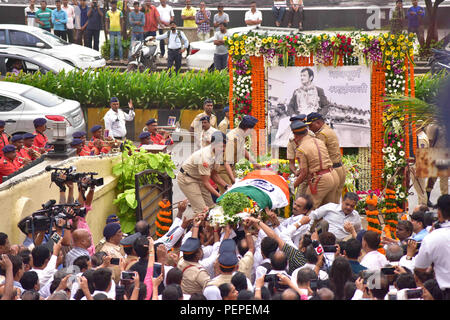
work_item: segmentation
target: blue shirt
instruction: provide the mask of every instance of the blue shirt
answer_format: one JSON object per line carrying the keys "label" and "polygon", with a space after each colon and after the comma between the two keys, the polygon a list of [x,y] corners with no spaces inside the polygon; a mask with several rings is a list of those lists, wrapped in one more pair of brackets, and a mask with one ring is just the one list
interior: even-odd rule
{"label": "blue shirt", "polygon": [[413,237],[413,240],[418,241],[416,242],[422,241],[424,237],[428,234],[428,231],[425,229],[423,229]]}
{"label": "blue shirt", "polygon": [[[59,10],[55,9],[52,12],[52,23],[54,27],[54,30],[62,31],[66,31],[67,15],[67,13],[63,10],[62,9],[58,11]],[[55,21],[58,20],[60,21]]]}
{"label": "blue shirt", "polygon": [[81,5],[79,5],[80,13],[80,23],[82,28],[86,23],[88,20],[87,12],[88,12],[89,7],[87,6],[84,8],[81,7]]}
{"label": "blue shirt", "polygon": [[350,264],[352,271],[355,275],[359,275],[360,272],[367,269],[365,266],[361,265],[358,261],[348,260],[348,261]]}
{"label": "blue shirt", "polygon": [[[425,15],[425,10],[421,7],[419,6],[415,7],[413,6],[408,9],[407,14],[408,24],[408,28],[416,28],[420,26],[419,17],[419,15],[422,19]],[[417,13],[414,15],[410,14],[413,12]],[[421,13],[418,12],[421,11]]]}
{"label": "blue shirt", "polygon": [[[145,32],[144,31],[145,18],[145,14],[144,13],[139,11],[137,14],[135,11],[131,11],[129,14],[129,22],[132,27],[132,32],[141,33]],[[140,26],[136,24],[136,22],[141,22]]]}
{"label": "blue shirt", "polygon": [[[102,24],[100,15],[98,12],[97,8],[92,8],[92,10],[91,14],[88,18],[88,21],[87,30],[101,30],[101,26]],[[89,8],[88,11],[89,13]]]}

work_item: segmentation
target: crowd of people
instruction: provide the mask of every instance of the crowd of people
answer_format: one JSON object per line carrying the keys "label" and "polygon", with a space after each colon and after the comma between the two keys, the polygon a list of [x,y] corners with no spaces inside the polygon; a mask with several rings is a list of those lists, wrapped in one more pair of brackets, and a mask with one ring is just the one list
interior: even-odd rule
{"label": "crowd of people", "polygon": [[[267,220],[250,216],[237,226],[210,224],[205,211],[190,219],[184,214],[189,202],[185,200],[179,204],[177,215],[167,233],[155,241],[150,235],[150,226],[145,220],[137,221],[132,235],[123,234],[118,217],[113,214],[107,217],[103,231],[104,238],[95,245],[85,216],[78,216],[68,222],[55,224],[51,233],[43,231],[32,234],[21,221],[18,226],[27,237],[22,244],[12,244],[6,233],[0,233],[0,295],[3,300],[307,300],[404,300],[408,299],[441,300],[450,299],[449,262],[450,195],[441,196],[437,203],[438,222],[429,227],[425,236],[421,231],[424,225],[422,208],[417,208],[409,220],[398,223],[397,240],[380,238],[376,232],[363,230],[359,216],[354,209],[358,199],[357,194],[347,193],[340,204],[314,209],[311,197],[305,194],[299,195],[293,207],[291,217],[282,221],[274,212],[269,210]],[[79,202],[87,214],[91,210],[95,187],[85,190],[79,188]],[[74,199],[74,184],[67,181],[68,195],[61,189],[60,203],[71,203]],[[380,245],[385,248],[385,255],[379,252]]]}
{"label": "crowd of people", "polygon": [[[164,39],[168,39],[168,59],[172,60],[171,67],[174,60],[177,71],[181,65],[181,55],[185,50],[189,50],[189,42],[182,31],[175,32],[176,27],[174,9],[164,0],[160,0],[157,7],[149,0],[142,1],[122,1],[111,0],[110,5],[110,10],[105,11],[99,6],[98,1],[74,0],[69,5],[68,0],[55,0],[56,8],[52,10],[47,7],[46,0],[41,0],[39,10],[35,4],[35,0],[30,0],[29,6],[25,8],[25,23],[30,26],[36,26],[55,34],[62,39],[67,41],[99,50],[99,38],[104,19],[105,34],[109,35],[110,45],[110,55],[108,63],[115,59],[115,43],[117,42],[119,60],[124,63],[122,43],[122,36],[125,29],[130,29],[131,42],[141,41],[149,36],[155,36],[159,42],[161,56],[165,55],[166,51]],[[226,69],[228,52],[224,44],[223,38],[228,35],[227,26],[230,21],[230,17],[224,10],[224,4],[219,3],[217,7],[217,13],[212,15],[210,10],[206,9],[205,2],[201,1],[198,9],[193,7],[190,0],[186,0],[185,5],[180,14],[184,28],[197,28],[197,36],[199,40],[204,41],[209,40],[216,45],[214,61],[215,68],[219,70]],[[303,14],[303,0],[290,0],[288,5],[287,1],[274,1],[272,9],[276,26],[282,26],[284,20],[288,20],[284,25],[288,27],[298,24],[299,29],[302,30]],[[262,22],[262,12],[257,9],[256,1],[252,1],[243,21],[247,26],[260,26]],[[211,30],[215,32],[211,39]],[[128,58],[132,55],[130,49]]]}
{"label": "crowd of people", "polygon": [[[60,190],[60,204],[72,204],[76,198],[82,213],[63,223],[55,223],[51,231],[32,232],[23,220],[18,226],[25,236],[23,244],[11,243],[6,233],[0,233],[1,268],[0,291],[1,299],[42,300],[332,300],[369,300],[408,299],[441,300],[450,299],[450,254],[448,250],[450,223],[450,195],[442,195],[437,202],[437,217],[429,222],[428,207],[421,205],[398,223],[394,238],[386,237],[367,229],[355,207],[360,199],[356,193],[348,192],[341,199],[339,143],[332,129],[325,124],[320,114],[298,115],[291,118],[291,135],[288,155],[298,191],[289,218],[282,219],[268,207],[262,209],[263,215],[246,217],[236,225],[213,224],[207,212],[236,180],[234,164],[245,157],[259,170],[259,166],[245,148],[245,137],[251,133],[259,120],[251,116],[244,117],[237,128],[223,132],[217,129],[217,118],[213,113],[212,101],[206,99],[203,112],[192,121],[191,129],[198,138],[198,149],[182,163],[176,181],[187,199],[179,203],[173,223],[163,236],[155,240],[151,237],[150,226],[146,220],[137,221],[133,234],[123,234],[118,216],[112,214],[106,219],[102,238],[96,245],[85,217],[92,208],[95,186],[78,185],[78,198],[73,182],[66,182]],[[100,148],[107,139],[124,139],[124,123],[134,118],[132,100],[128,104],[130,111],[124,115],[117,98],[111,98],[109,115],[105,115],[105,133],[99,124],[92,128],[93,139],[86,145],[86,132],[75,133],[72,142],[79,155],[92,154],[93,150],[104,152]],[[141,135],[141,144],[169,144],[171,139],[156,132],[157,119],[150,119]],[[36,134],[44,139],[45,121],[37,120]],[[46,152],[45,145],[37,148],[35,152]]]}

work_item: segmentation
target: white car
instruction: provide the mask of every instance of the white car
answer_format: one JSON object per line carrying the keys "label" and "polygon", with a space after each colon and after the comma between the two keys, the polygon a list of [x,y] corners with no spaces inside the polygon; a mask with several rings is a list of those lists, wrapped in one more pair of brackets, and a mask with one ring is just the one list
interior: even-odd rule
{"label": "white car", "polygon": [[64,61],[73,66],[83,69],[104,67],[107,63],[98,51],[79,45],[66,42],[53,34],[41,28],[15,24],[0,24],[0,46],[5,47],[14,47],[37,51],[49,55]]}
{"label": "white car", "polygon": [[[45,118],[48,120],[47,127],[51,128],[54,121],[65,121],[67,125],[66,130],[67,139],[71,140],[73,132],[86,130],[86,124],[81,106],[79,102],[62,98],[46,91],[27,85],[4,81],[0,81],[0,120],[6,121],[5,131],[8,135],[21,134],[28,132],[33,134],[34,130],[33,120],[37,118]],[[47,130],[46,134],[51,142],[53,136],[52,130]]]}
{"label": "white car", "polygon": [[[212,70],[214,65],[214,58],[215,46],[213,42],[213,36],[209,39],[204,41],[197,41],[191,43],[190,55],[186,59],[186,64],[189,69],[200,70]],[[235,28],[228,29],[228,33],[231,34],[237,33],[240,34],[244,33],[245,34],[249,32],[249,31],[253,31],[259,34],[280,35],[287,35],[293,33],[297,33],[299,29],[291,28],[263,27],[241,27]]]}
{"label": "white car", "polygon": [[49,72],[58,73],[62,71],[69,72],[75,70],[76,68],[63,61],[46,54],[41,53],[34,51],[17,48],[5,47],[0,47],[0,78],[8,73],[12,71],[13,63],[20,60],[22,67],[22,71],[25,73],[33,73],[39,71],[43,73]]}

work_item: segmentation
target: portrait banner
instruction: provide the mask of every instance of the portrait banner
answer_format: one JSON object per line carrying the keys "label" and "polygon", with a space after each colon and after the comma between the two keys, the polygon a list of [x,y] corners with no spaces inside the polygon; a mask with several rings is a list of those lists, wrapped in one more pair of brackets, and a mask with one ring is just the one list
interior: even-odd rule
{"label": "portrait banner", "polygon": [[332,66],[288,67],[268,67],[268,125],[272,140],[271,146],[286,147],[291,134],[289,118],[294,115],[303,114],[307,115],[312,112],[317,112],[323,115],[325,121],[335,129],[341,147],[370,147],[370,117],[371,95],[371,74],[369,66],[344,66],[337,68]]}

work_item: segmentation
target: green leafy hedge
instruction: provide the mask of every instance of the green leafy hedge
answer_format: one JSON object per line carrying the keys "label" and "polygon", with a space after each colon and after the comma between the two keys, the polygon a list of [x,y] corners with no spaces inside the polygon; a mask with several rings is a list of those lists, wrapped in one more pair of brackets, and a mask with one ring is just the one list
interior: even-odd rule
{"label": "green leafy hedge", "polygon": [[[114,165],[112,171],[114,175],[118,177],[118,181],[116,189],[118,194],[116,198],[113,202],[119,208],[118,216],[121,222],[122,230],[126,233],[130,233],[133,229],[136,222],[136,218],[135,211],[138,205],[135,195],[135,175],[140,172],[150,169],[156,170],[162,173],[168,173],[166,174],[174,180],[175,176],[174,171],[176,167],[172,160],[170,155],[165,153],[160,153],[156,154],[146,152],[143,148],[136,152],[136,147],[131,142],[127,142],[122,153],[121,161]],[[153,183],[160,183],[156,176]]]}
{"label": "green leafy hedge", "polygon": [[169,108],[186,109],[201,109],[206,98],[212,99],[215,104],[227,105],[229,86],[229,76],[227,71],[201,72],[190,71],[178,74],[172,73],[172,75],[166,70],[157,73],[121,72],[107,68],[101,69],[84,71],[80,70],[74,71],[68,73],[62,72],[58,74],[48,73],[21,74],[18,76],[11,74],[3,79],[5,81],[18,82],[36,87],[55,94],[64,98],[79,101],[83,107],[102,107],[109,106],[110,97],[115,96],[119,98],[121,105],[126,105],[131,97],[136,108],[143,108],[162,109]]}

